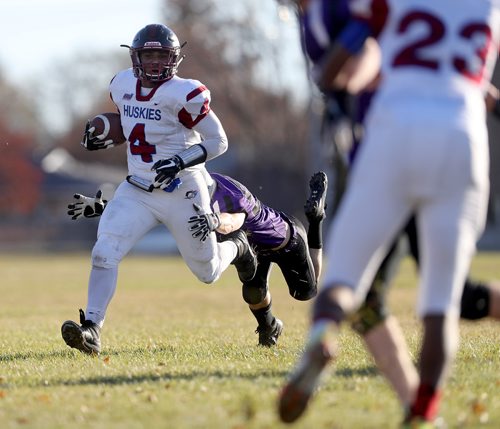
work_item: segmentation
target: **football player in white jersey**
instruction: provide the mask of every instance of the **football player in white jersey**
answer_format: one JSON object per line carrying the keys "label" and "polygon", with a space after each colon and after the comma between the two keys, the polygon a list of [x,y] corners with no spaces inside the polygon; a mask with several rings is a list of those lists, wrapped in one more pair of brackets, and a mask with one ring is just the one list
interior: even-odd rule
{"label": "football player in white jersey", "polygon": [[[61,329],[63,339],[69,346],[89,354],[101,352],[100,333],[108,306],[116,288],[119,263],[141,237],[158,224],[164,224],[174,237],[181,255],[192,272],[204,283],[214,283],[231,262],[236,265],[241,281],[253,279],[256,269],[256,257],[248,242],[244,232],[238,230],[222,243],[217,243],[214,233],[202,241],[193,237],[186,225],[189,218],[196,215],[193,204],[210,212],[210,198],[203,173],[204,162],[220,155],[226,151],[228,143],[223,127],[210,106],[210,92],[203,84],[196,80],[177,77],[177,69],[182,59],[180,42],[172,30],[162,24],[151,24],[140,30],[134,38],[131,46],[123,45],[129,49],[133,67],[117,73],[110,83],[110,95],[120,113],[121,123],[127,146],[128,177],[117,189],[99,222],[97,241],[92,251],[92,266],[88,287],[88,298],[86,314],[80,309],[80,324],[72,321],[64,322]],[[93,135],[94,129],[87,125],[82,143],[88,150],[107,149],[116,143]]]}
{"label": "football player in white jersey", "polygon": [[[296,7],[302,33],[304,53],[311,63],[312,71],[311,75],[316,78],[325,98],[325,120],[334,130],[339,122],[339,113],[343,117],[339,123],[345,124],[345,117],[350,118],[354,132],[357,137],[377,79],[365,88],[368,76],[378,72],[380,65],[379,57],[375,55],[374,46],[379,44],[370,37],[369,29],[363,32],[364,25],[353,19],[348,7],[348,0],[277,0],[282,3]],[[404,408],[408,408],[412,403],[419,384],[419,378],[396,319],[388,310],[384,299],[399,257],[396,244],[386,257],[377,273],[363,304],[350,319],[352,327],[362,336],[379,369],[386,377],[395,390]],[[461,317],[467,320],[479,320],[485,317],[500,318],[500,282],[482,283],[467,276],[461,300]],[[336,187],[337,198],[343,194],[344,181],[341,176],[345,167],[344,160],[348,159],[351,166],[354,161],[358,142],[356,137],[349,153],[334,160],[335,182],[341,185]],[[415,221],[413,216],[404,229],[411,255],[418,266],[419,258]],[[486,98],[487,109],[500,118],[500,102],[498,89],[491,86]],[[368,91],[349,100],[345,93],[354,94],[361,89]],[[328,133],[327,138],[335,147],[335,133]],[[336,60],[332,65],[338,67],[337,72],[332,72],[329,60]],[[345,152],[345,145],[337,145],[341,152]],[[339,62],[338,49],[344,51]]]}
{"label": "football player in white jersey", "polygon": [[[485,96],[490,109],[499,93],[489,92],[489,82],[500,48],[500,2],[496,0],[470,0],[429,2],[422,0],[354,1],[351,9],[379,40],[382,55],[381,84],[369,114],[365,139],[352,172],[349,186],[334,223],[327,250],[329,265],[313,310],[313,322],[307,347],[300,361],[280,396],[279,412],[283,421],[292,422],[303,413],[322,373],[335,354],[336,340],[327,339],[328,332],[335,335],[339,325],[358,308],[389,244],[411,213],[416,213],[422,257],[418,311],[423,320],[424,336],[420,357],[420,384],[404,422],[412,427],[430,427],[439,407],[440,396],[457,348],[459,304],[464,282],[477,241],[484,226],[489,186],[488,143]],[[332,61],[326,75],[329,79],[338,71],[347,54],[344,49],[338,62]]]}
{"label": "football player in white jersey", "polygon": [[[258,323],[255,333],[259,334],[259,345],[269,347],[276,346],[283,329],[283,322],[273,315],[272,298],[269,288],[269,273],[272,264],[276,264],[281,270],[288,286],[290,295],[298,301],[306,301],[313,298],[317,292],[317,285],[322,269],[322,224],[326,214],[327,175],[323,172],[317,172],[311,178],[309,184],[310,194],[304,206],[304,213],[308,221],[307,232],[304,224],[294,217],[270,207],[260,201],[242,184],[231,177],[211,172],[206,172],[206,182],[210,193],[213,212],[200,214],[189,219],[189,228],[193,236],[203,241],[207,239],[211,232],[215,231],[219,241],[226,235],[240,228],[247,233],[249,242],[258,256],[258,267],[254,279],[242,284],[242,296]],[[102,199],[102,193],[99,189],[94,198],[79,194],[74,194],[75,199],[68,207],[68,214],[74,220],[101,216],[108,202]]]}

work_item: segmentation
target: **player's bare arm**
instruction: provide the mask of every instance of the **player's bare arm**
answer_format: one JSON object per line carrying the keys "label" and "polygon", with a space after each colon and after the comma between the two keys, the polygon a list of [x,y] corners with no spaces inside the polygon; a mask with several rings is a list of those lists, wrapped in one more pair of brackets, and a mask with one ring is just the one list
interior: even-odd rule
{"label": "player's bare arm", "polygon": [[244,222],[246,217],[246,213],[219,213],[220,224],[216,231],[222,234],[228,234],[241,228]]}
{"label": "player's bare arm", "polygon": [[342,44],[336,43],[329,52],[327,56],[320,66],[316,73],[315,79],[320,89],[327,90],[333,88],[344,88],[346,85],[346,80],[347,76],[343,73],[340,73],[349,60],[353,58],[353,54],[344,48]]}
{"label": "player's bare arm", "polygon": [[371,31],[370,27],[364,22],[356,20],[351,20],[347,25],[322,62],[320,63],[315,76],[318,86],[322,89],[326,90],[334,88],[339,89],[345,89],[353,93],[357,93],[363,89],[376,79],[380,65],[380,53],[377,42],[370,37]]}
{"label": "player's bare arm", "polygon": [[225,235],[237,230],[240,229],[244,222],[246,215],[243,213],[233,213],[235,214],[227,213],[204,213],[201,207],[197,204],[193,204],[193,207],[198,214],[189,218],[188,223],[190,225],[189,229],[192,233],[193,237],[198,238],[204,242],[210,233],[216,231]]}

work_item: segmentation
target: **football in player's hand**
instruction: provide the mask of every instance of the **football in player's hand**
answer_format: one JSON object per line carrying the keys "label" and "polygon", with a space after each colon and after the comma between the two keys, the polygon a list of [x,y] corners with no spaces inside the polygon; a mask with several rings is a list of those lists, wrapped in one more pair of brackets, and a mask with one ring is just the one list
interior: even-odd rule
{"label": "football in player's hand", "polygon": [[126,139],[123,133],[120,117],[119,113],[108,112],[110,113],[102,113],[94,117],[91,121],[91,126],[95,127],[95,132],[94,130],[93,135],[100,138],[100,140],[113,140],[114,144],[117,145],[124,143]]}

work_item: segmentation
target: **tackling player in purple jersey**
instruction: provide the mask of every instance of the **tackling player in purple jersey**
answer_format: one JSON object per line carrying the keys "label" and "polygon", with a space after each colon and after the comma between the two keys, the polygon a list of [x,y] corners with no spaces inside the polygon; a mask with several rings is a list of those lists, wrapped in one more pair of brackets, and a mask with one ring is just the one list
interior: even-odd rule
{"label": "tackling player in purple jersey", "polygon": [[313,298],[317,292],[317,283],[321,271],[322,253],[321,227],[325,214],[325,199],[327,188],[326,174],[319,172],[312,176],[310,183],[311,194],[305,206],[305,212],[309,222],[309,227],[307,232],[301,222],[297,219],[262,203],[242,184],[230,177],[215,173],[210,173],[209,189],[212,195],[211,200],[212,208],[220,220],[220,225],[215,229],[220,240],[224,240],[224,234],[241,228],[247,235],[249,242],[257,253],[258,261],[257,272],[252,280],[243,282],[242,295],[258,323],[259,344],[265,346],[275,345],[283,327],[282,322],[273,316],[271,309],[272,303],[268,280],[272,262],[279,266],[287,283],[290,295],[297,300],[304,301]]}
{"label": "tackling player in purple jersey", "polygon": [[[322,223],[325,217],[325,201],[327,189],[327,178],[325,173],[319,172],[312,176],[309,184],[310,194],[304,207],[309,226],[307,231],[300,220],[267,206],[255,197],[243,184],[228,176],[216,173],[205,174],[205,178],[210,192],[212,212],[204,213],[199,206],[194,205],[198,215],[190,217],[187,225],[193,236],[203,241],[214,231],[217,236],[217,241],[224,241],[240,229],[246,233],[248,241],[257,254],[258,263],[256,274],[252,280],[243,282],[241,294],[258,323],[259,345],[270,347],[276,345],[283,328],[283,322],[272,314],[272,302],[268,280],[272,262],[280,267],[292,297],[297,300],[306,301],[316,296],[318,279],[322,269]],[[76,194],[77,202],[70,204],[68,214],[74,219],[81,217],[89,218],[99,216],[104,210],[106,204],[99,191],[95,199]]]}

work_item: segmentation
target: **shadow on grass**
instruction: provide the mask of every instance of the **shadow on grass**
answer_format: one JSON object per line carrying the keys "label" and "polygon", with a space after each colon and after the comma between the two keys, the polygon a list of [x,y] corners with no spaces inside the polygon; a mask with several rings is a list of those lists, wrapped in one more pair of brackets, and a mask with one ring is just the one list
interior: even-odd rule
{"label": "shadow on grass", "polygon": [[171,373],[167,372],[162,374],[148,374],[128,375],[104,376],[89,377],[76,380],[54,380],[51,385],[81,386],[90,385],[130,385],[151,382],[193,381],[200,379],[211,379],[228,380],[232,379],[245,380],[254,380],[258,377],[279,377],[280,373],[274,371],[242,374],[232,371],[224,371],[216,370],[214,371],[191,371],[183,373]]}
{"label": "shadow on grass", "polygon": [[335,376],[345,378],[350,378],[363,376],[366,377],[374,377],[380,374],[378,368],[375,366],[368,366],[363,368],[355,368],[357,369],[346,368],[338,369],[334,371]]}
{"label": "shadow on grass", "polygon": [[[258,377],[284,379],[290,374],[290,370],[267,370],[249,371],[234,369],[224,370],[202,371],[196,370],[168,372],[163,373],[139,374],[134,375],[124,374],[109,376],[103,376],[81,377],[77,379],[55,379],[50,381],[50,386],[64,385],[68,386],[103,385],[131,385],[149,382],[190,381],[199,379],[240,380],[254,381]],[[55,350],[44,352],[36,352],[30,351],[7,354],[0,354],[0,362],[11,362],[19,360],[34,360],[41,361],[46,360],[83,358],[104,360],[106,356],[139,355],[147,359],[148,354],[153,359],[162,354],[174,351],[170,345],[151,348],[130,348],[109,350],[98,358],[81,354],[75,350],[70,349],[64,350]],[[375,377],[378,373],[376,366],[367,366],[360,368],[332,368],[336,377],[346,378],[365,377]],[[255,349],[252,353],[259,353],[260,349]],[[45,379],[41,384],[47,386]],[[261,352],[267,352],[266,348]]]}
{"label": "shadow on grass", "polygon": [[[263,371],[243,373],[233,370],[223,371],[219,370],[209,371],[197,371],[195,370],[182,373],[177,372],[173,373],[166,372],[162,374],[144,374],[132,375],[98,376],[85,378],[81,378],[77,380],[54,380],[50,382],[51,386],[63,385],[68,386],[105,385],[113,386],[122,385],[130,385],[153,382],[192,381],[210,379],[221,380],[242,380],[255,381],[257,378],[262,377],[267,379],[274,378],[284,379],[289,375],[289,371]],[[345,369],[335,372],[335,376],[345,378],[351,378],[363,376],[376,376],[378,373],[376,367],[368,367],[357,369]]]}
{"label": "shadow on grass", "polygon": [[70,358],[73,356],[73,352],[70,350],[51,350],[53,351],[41,352],[36,352],[30,351],[2,354],[0,352],[0,362],[11,362],[21,360],[30,360],[30,359],[43,361],[42,360],[57,358]]}

